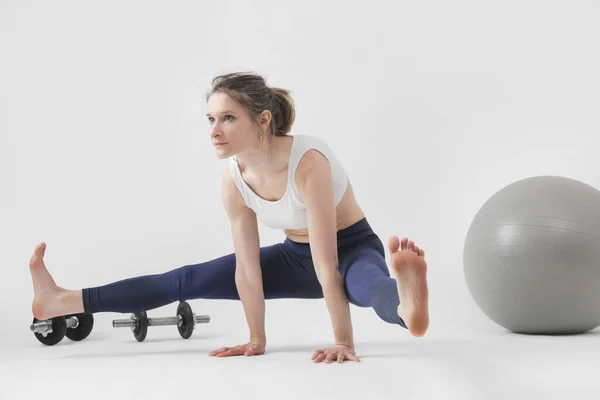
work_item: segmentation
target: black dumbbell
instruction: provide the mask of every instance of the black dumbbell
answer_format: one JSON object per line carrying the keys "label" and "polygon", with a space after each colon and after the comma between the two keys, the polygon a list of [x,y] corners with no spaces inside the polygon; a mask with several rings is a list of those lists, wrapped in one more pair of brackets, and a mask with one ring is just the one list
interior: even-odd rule
{"label": "black dumbbell", "polygon": [[70,315],[60,316],[47,320],[38,320],[34,316],[30,329],[41,343],[50,346],[54,345],[60,342],[65,336],[71,340],[76,341],[80,341],[88,337],[92,330],[94,325],[94,318],[92,314],[80,313]]}
{"label": "black dumbbell", "polygon": [[145,340],[149,326],[158,326],[177,325],[179,333],[183,339],[188,339],[192,334],[196,323],[206,323],[210,322],[210,317],[206,315],[200,316],[196,316],[193,312],[190,305],[186,302],[182,302],[178,305],[176,317],[148,318],[146,311],[133,313],[129,319],[113,320],[113,327],[131,327],[135,338],[139,343]]}

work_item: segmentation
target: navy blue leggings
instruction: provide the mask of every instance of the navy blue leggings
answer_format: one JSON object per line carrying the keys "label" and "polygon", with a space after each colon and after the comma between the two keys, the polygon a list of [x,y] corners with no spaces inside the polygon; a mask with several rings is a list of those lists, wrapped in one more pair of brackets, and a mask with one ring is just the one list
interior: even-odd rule
{"label": "navy blue leggings", "polygon": [[[110,312],[130,313],[150,310],[178,301],[197,299],[239,300],[235,279],[236,258],[234,253],[225,256],[197,264],[183,266],[165,273],[134,277],[97,287],[85,288],[82,292],[85,313]],[[406,326],[397,313],[399,298],[395,279],[391,278],[386,262],[383,244],[365,218],[351,226],[337,232],[339,270],[344,279],[346,292],[351,304],[361,307],[372,307],[378,316],[385,322]],[[309,244],[295,242],[286,237],[284,242],[260,248],[260,259],[265,299],[295,298],[300,299],[323,299],[323,293],[315,272]]]}

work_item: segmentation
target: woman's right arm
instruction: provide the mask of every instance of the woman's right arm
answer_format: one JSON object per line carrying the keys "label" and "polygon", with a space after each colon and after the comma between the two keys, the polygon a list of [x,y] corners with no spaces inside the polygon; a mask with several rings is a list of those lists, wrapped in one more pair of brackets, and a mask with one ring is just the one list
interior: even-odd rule
{"label": "woman's right arm", "polygon": [[266,346],[265,319],[265,304],[262,277],[262,271],[260,263],[260,245],[256,213],[246,205],[228,169],[223,176],[222,187],[222,200],[231,225],[233,244],[236,257],[235,283],[244,309],[250,332],[250,342]]}

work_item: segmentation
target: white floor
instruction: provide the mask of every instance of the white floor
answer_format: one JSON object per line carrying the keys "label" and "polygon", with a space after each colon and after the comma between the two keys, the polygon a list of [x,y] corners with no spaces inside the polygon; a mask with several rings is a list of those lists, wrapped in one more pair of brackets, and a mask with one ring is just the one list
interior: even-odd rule
{"label": "white floor", "polygon": [[[370,329],[366,321],[376,321],[367,311],[352,309],[357,320],[355,333],[358,356],[363,360],[359,363],[329,364],[313,364],[310,359],[313,351],[330,343],[326,320],[318,316],[314,327],[295,327],[277,320],[269,322],[271,335],[267,355],[249,358],[238,357],[218,359],[206,356],[210,350],[240,342],[244,336],[243,325],[236,325],[235,334],[230,334],[232,321],[198,325],[192,337],[186,340],[180,338],[175,327],[151,327],[145,342],[137,343],[128,328],[112,329],[112,319],[125,317],[114,313],[96,314],[96,328],[84,342],[72,342],[67,339],[52,347],[43,346],[27,331],[29,316],[18,317],[21,329],[4,330],[0,357],[0,399],[60,399],[81,397],[87,399],[127,399],[140,395],[139,399],[201,398],[212,399],[266,399],[268,395],[280,399],[600,399],[600,380],[598,376],[598,329],[583,335],[560,337],[514,335],[493,326],[484,331],[451,332],[435,324],[424,338],[411,338],[404,330],[374,322],[377,329]],[[272,326],[279,326],[276,334]]]}

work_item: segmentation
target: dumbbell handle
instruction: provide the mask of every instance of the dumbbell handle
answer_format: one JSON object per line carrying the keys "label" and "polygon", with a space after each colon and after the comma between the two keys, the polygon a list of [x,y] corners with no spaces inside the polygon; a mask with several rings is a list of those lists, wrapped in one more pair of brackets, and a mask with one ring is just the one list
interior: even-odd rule
{"label": "dumbbell handle", "polygon": [[[30,330],[35,333],[52,333],[52,319],[46,320],[34,323],[30,325]],[[67,328],[76,328],[79,323],[78,319],[74,316],[66,319]]]}
{"label": "dumbbell handle", "polygon": [[[175,325],[179,325],[181,319],[178,315],[174,317],[152,318],[148,318],[148,326],[158,326]],[[131,318],[129,319],[113,320],[113,327],[136,327],[136,320]],[[210,322],[210,316],[206,315],[195,316],[195,314],[194,319],[195,323],[206,323]]]}

